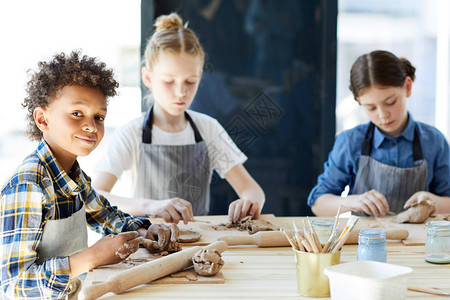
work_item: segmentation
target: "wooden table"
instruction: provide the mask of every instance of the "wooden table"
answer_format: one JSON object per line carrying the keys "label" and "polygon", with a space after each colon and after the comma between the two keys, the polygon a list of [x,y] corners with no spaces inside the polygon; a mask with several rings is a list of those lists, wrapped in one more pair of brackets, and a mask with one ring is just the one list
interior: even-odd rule
{"label": "wooden table", "polygon": [[[240,299],[314,299],[299,296],[297,292],[294,254],[289,247],[260,248],[251,246],[236,246],[230,248],[222,254],[225,264],[222,270],[226,283],[216,284],[145,284],[119,295],[111,293],[105,295],[100,299],[221,299],[225,298]],[[387,242],[387,263],[411,267],[415,270],[410,277],[408,285],[426,288],[436,288],[442,291],[450,292],[450,265],[436,265],[425,262],[424,257],[425,251],[424,246],[407,246],[397,242],[393,243]],[[341,262],[350,262],[356,260],[357,245],[345,245],[341,257]],[[409,291],[407,291],[407,299],[421,299],[442,298],[442,297]],[[287,221],[300,220],[302,218],[277,218],[277,224],[283,224]],[[85,284],[89,285],[92,281],[95,270],[88,274]]]}

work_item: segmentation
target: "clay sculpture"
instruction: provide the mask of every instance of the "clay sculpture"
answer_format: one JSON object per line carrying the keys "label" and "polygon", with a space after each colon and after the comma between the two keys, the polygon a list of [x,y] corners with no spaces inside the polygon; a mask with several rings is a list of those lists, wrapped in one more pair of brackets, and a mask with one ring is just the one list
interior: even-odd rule
{"label": "clay sculpture", "polygon": [[196,273],[202,276],[210,276],[214,275],[221,269],[224,264],[224,262],[221,257],[221,253],[214,249],[200,249],[192,258],[194,269]]}
{"label": "clay sculpture", "polygon": [[435,203],[430,199],[420,201],[414,204],[409,208],[405,211],[398,214],[395,220],[396,223],[422,223],[430,217],[434,213],[435,209]]}

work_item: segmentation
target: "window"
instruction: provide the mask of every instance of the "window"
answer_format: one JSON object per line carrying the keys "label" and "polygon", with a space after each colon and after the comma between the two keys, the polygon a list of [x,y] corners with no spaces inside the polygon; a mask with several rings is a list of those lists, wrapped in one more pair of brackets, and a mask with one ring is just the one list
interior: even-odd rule
{"label": "window", "polygon": [[358,56],[377,49],[388,50],[399,56],[403,56],[409,59],[416,68],[416,77],[412,95],[408,101],[408,108],[414,119],[437,127],[449,138],[449,95],[448,91],[449,79],[449,51],[450,5],[448,1],[432,0],[380,0],[376,1],[346,0],[340,0],[338,10],[338,32],[336,126],[337,133],[368,120],[364,112],[355,102],[349,89],[349,74],[351,66]]}

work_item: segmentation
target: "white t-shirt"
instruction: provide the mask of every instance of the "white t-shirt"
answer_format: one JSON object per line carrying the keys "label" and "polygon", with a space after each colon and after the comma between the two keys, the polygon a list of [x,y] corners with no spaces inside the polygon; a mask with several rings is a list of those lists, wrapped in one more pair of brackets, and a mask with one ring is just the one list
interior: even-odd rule
{"label": "white t-shirt", "polygon": [[[115,131],[107,147],[96,166],[94,170],[107,172],[113,174],[119,179],[124,171],[131,171],[132,185],[132,190],[134,190],[136,182],[140,156],[142,139],[143,125],[145,113],[140,117],[127,123]],[[243,164],[247,159],[246,155],[240,151],[223,127],[213,118],[209,116],[195,111],[187,110],[188,113],[197,127],[202,137],[206,144],[212,170],[215,170],[223,179],[228,171],[238,164]],[[173,133],[164,131],[154,125],[152,128],[152,144],[169,145],[179,145],[194,144],[195,140],[194,131],[188,121],[186,128],[179,132]]]}

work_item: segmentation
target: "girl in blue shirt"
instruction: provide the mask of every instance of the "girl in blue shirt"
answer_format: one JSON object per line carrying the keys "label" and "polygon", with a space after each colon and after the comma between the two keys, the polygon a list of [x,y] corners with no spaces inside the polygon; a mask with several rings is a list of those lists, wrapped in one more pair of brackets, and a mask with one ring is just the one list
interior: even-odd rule
{"label": "girl in blue shirt", "polygon": [[[399,58],[387,51],[374,51],[358,58],[352,66],[350,76],[350,88],[356,101],[363,107],[371,122],[346,131],[336,137],[335,143],[328,160],[324,165],[324,171],[318,178],[318,182],[308,197],[308,204],[316,215],[334,215],[341,204],[343,211],[363,212],[369,215],[382,216],[389,212],[397,213],[417,202],[430,199],[435,205],[436,213],[450,213],[450,158],[449,145],[442,133],[433,127],[414,120],[406,108],[406,100],[411,94],[413,82],[415,78],[415,69],[407,59]],[[350,189],[348,197],[341,197],[341,193],[348,184]]]}

